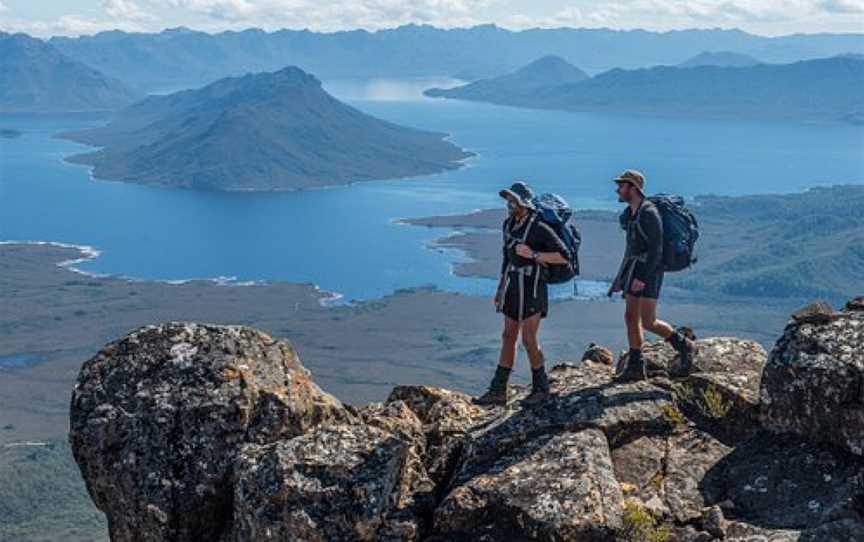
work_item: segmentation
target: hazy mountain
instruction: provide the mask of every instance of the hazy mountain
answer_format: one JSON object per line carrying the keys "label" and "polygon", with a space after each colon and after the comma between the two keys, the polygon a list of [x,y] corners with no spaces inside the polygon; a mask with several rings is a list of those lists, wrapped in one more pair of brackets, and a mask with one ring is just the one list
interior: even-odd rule
{"label": "hazy mountain", "polygon": [[740,67],[753,66],[761,62],[749,54],[738,53],[727,51],[705,51],[679,64],[679,67],[694,67],[707,66],[730,67]]}
{"label": "hazy mountain", "polygon": [[762,64],[746,67],[726,67],[706,66],[691,68],[660,66],[648,69],[632,70],[615,69],[577,83],[559,84],[552,79],[548,85],[528,93],[514,92],[511,86],[486,84],[482,96],[474,91],[481,82],[446,90],[435,90],[431,95],[449,98],[486,101],[501,104],[535,108],[569,110],[602,110],[673,114],[693,114],[717,116],[796,118],[855,121],[864,109],[864,59],[856,55],[843,56],[778,65]]}
{"label": "hazy mountain", "polygon": [[468,154],[443,139],[444,135],[402,127],[374,118],[340,102],[324,91],[319,80],[297,68],[291,67],[272,73],[262,73],[220,80],[205,87],[164,96],[152,96],[120,112],[108,126],[61,135],[68,138],[103,148],[96,152],[72,156],[69,161],[93,165],[96,177],[148,184],[226,190],[285,190],[427,174],[457,167]]}
{"label": "hazy mountain", "polygon": [[77,111],[113,109],[128,105],[142,96],[121,82],[108,77],[90,67],[69,58],[55,49],[52,45],[24,34],[11,34],[0,32],[0,111],[11,112]]}
{"label": "hazy mountain", "polygon": [[[520,100],[529,99],[537,89],[554,85],[563,85],[580,82],[590,78],[585,72],[556,56],[546,56],[512,73],[494,78],[481,80],[459,88],[461,97],[472,100],[498,102],[506,101],[512,103]],[[447,90],[437,89],[430,89],[424,93],[432,97],[447,96]]]}
{"label": "hazy mountain", "polygon": [[752,55],[765,62],[784,63],[851,52],[864,53],[864,37],[860,34],[815,34],[766,37],[753,35],[737,30],[694,30],[655,32],[640,30],[622,31],[606,29],[536,29],[512,31],[489,25],[444,30],[428,26],[407,25],[399,28],[370,32],[363,30],[322,33],[288,30],[270,32],[254,29],[213,34],[177,28],[154,34],[113,31],[75,38],[55,37],[50,42],[70,56],[113,76],[153,89],[201,85],[222,77],[254,71],[273,71],[291,63],[322,77],[390,77],[462,75],[471,80],[506,73],[545,55],[557,55],[593,74],[618,67],[630,69],[658,65],[676,65],[706,50],[720,50]]}

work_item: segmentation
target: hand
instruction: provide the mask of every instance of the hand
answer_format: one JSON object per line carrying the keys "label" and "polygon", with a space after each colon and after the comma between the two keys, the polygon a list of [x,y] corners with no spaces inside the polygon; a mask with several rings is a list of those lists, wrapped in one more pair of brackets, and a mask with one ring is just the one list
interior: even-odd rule
{"label": "hand", "polygon": [[645,284],[643,281],[634,278],[631,285],[631,291],[634,293],[638,293],[645,289]]}
{"label": "hand", "polygon": [[533,256],[534,252],[533,249],[526,244],[521,243],[516,246],[516,254],[521,257],[529,259],[533,259],[535,257]]}
{"label": "hand", "polygon": [[612,283],[608,292],[608,295],[622,291],[621,281],[616,281]]}

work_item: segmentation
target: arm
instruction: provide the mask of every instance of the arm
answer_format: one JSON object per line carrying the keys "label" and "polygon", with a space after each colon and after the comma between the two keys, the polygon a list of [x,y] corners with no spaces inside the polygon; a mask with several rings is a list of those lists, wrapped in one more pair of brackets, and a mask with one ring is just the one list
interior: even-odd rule
{"label": "arm", "polygon": [[505,219],[502,226],[502,258],[500,270],[499,277],[503,277],[507,267],[508,263],[507,236],[507,230],[509,226],[509,219]]}
{"label": "arm", "polygon": [[569,263],[569,251],[566,246],[558,237],[552,228],[541,222],[536,225],[537,231],[537,237],[534,241],[535,248],[524,244],[517,246],[517,252],[521,256],[534,259],[539,263],[546,265],[563,264]]}
{"label": "arm", "polygon": [[656,208],[653,208],[639,214],[639,224],[644,235],[646,254],[646,260],[637,264],[634,271],[634,277],[639,280],[644,282],[646,278],[656,273],[662,264],[663,244],[663,233],[662,220]]}

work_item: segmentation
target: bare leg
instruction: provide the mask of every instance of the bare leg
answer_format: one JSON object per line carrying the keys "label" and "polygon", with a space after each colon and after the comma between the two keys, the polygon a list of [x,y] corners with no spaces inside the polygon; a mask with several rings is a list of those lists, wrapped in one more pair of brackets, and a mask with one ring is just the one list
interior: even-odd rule
{"label": "bare leg", "polygon": [[625,321],[627,329],[628,340],[629,346],[631,350],[641,350],[643,341],[643,332],[640,319],[640,298],[627,294],[625,298],[626,307],[625,312]]}
{"label": "bare leg", "polygon": [[642,326],[648,330],[664,339],[668,339],[675,331],[673,327],[665,321],[659,320],[656,317],[657,299],[642,298],[639,304],[639,314]]}
{"label": "bare leg", "polygon": [[499,366],[512,369],[516,356],[516,346],[518,338],[520,325],[518,321],[505,316],[504,321],[504,328],[502,334],[502,340],[499,358]]}
{"label": "bare leg", "polygon": [[541,321],[541,315],[538,313],[533,316],[523,321],[521,326],[522,342],[527,354],[532,368],[536,369],[544,365],[544,361],[542,351],[539,344],[538,336],[539,328]]}

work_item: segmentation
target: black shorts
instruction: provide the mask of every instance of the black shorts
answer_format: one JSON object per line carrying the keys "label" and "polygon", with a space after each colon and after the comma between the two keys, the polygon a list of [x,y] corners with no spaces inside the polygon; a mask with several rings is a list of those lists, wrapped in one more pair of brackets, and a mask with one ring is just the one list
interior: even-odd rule
{"label": "black shorts", "polygon": [[645,287],[639,292],[634,292],[631,290],[632,282],[627,288],[625,293],[637,298],[659,299],[660,292],[662,287],[664,276],[664,271],[659,271],[646,278],[645,283]]}
{"label": "black shorts", "polygon": [[534,275],[520,277],[518,272],[508,272],[507,287],[503,295],[503,302],[501,310],[505,316],[518,321],[524,320],[540,313],[542,319],[548,315],[548,290],[546,281],[541,278],[535,282]]}

